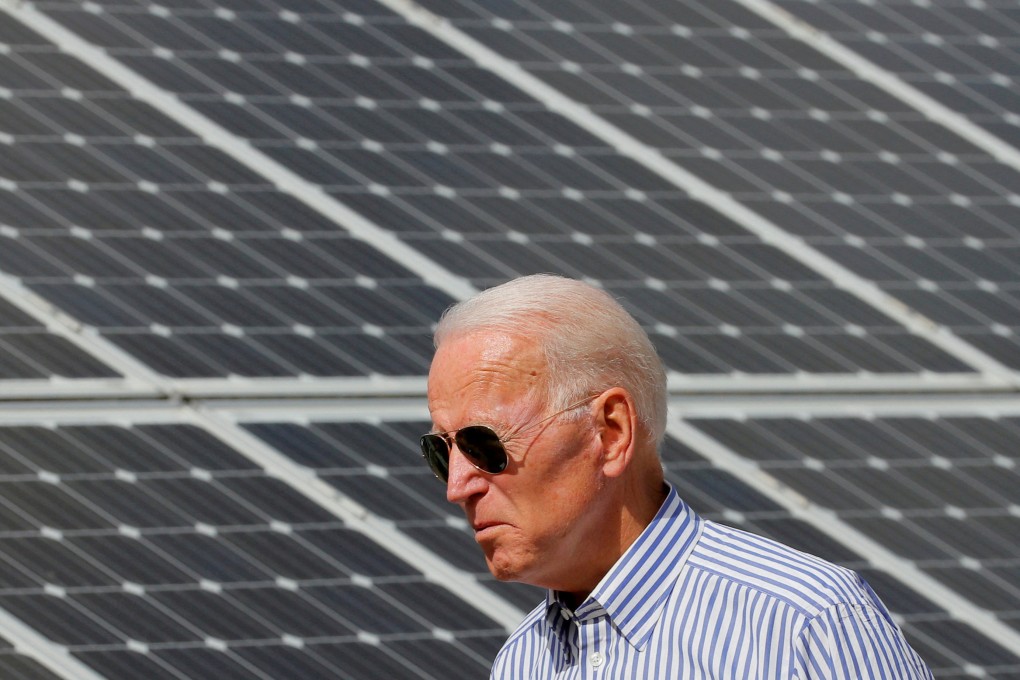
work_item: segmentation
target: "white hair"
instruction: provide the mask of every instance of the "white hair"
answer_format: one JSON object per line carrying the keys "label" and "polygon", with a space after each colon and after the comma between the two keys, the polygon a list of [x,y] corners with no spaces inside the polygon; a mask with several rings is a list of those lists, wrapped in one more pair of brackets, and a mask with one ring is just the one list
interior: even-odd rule
{"label": "white hair", "polygon": [[631,315],[608,293],[585,282],[553,275],[540,274],[518,278],[480,293],[447,309],[439,321],[434,336],[436,349],[449,338],[477,331],[499,331],[536,340],[543,349],[549,373],[546,383],[548,402],[555,408],[564,408],[579,399],[615,387],[623,387],[634,397],[637,414],[649,442],[658,446],[664,436],[666,420],[666,374],[661,360],[645,331]]}

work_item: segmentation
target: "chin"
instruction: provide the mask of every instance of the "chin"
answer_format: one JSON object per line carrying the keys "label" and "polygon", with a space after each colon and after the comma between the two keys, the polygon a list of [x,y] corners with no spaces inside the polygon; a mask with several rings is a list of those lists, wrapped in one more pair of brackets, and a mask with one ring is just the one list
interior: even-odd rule
{"label": "chin", "polygon": [[500,554],[501,551],[496,550],[491,552],[486,549],[486,561],[490,572],[496,580],[504,582],[517,582],[524,581],[526,577],[526,562],[510,555]]}
{"label": "chin", "polygon": [[510,565],[494,561],[487,558],[487,565],[490,572],[496,580],[504,582],[516,581],[519,572]]}

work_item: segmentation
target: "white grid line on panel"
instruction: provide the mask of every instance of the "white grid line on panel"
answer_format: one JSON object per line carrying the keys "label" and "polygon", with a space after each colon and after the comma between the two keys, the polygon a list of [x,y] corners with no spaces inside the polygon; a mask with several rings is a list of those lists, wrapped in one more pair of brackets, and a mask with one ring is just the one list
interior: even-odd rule
{"label": "white grid line on panel", "polygon": [[280,398],[340,396],[350,398],[394,397],[405,395],[417,397],[425,401],[426,377],[399,377],[374,374],[366,377],[320,378],[294,378],[192,379],[176,379],[171,382],[175,392],[196,400],[209,399]]}
{"label": "white grid line on panel", "polygon": [[977,416],[991,418],[1020,416],[1020,398],[1008,393],[997,394],[981,393],[903,395],[888,393],[863,395],[740,395],[671,397],[669,401],[670,412],[678,417],[717,418],[793,417],[824,417],[869,419],[875,417],[932,417]]}
{"label": "white grid line on panel", "polygon": [[925,372],[906,375],[856,374],[817,374],[799,373],[791,375],[760,376],[748,375],[693,376],[675,372],[670,372],[668,386],[670,394],[769,394],[803,393],[808,392],[839,394],[872,393],[902,394],[935,392],[976,391],[1009,392],[1014,391],[1013,386],[1005,382],[994,382],[978,374],[938,374]]}
{"label": "white grid line on panel", "polygon": [[898,556],[837,517],[834,513],[811,502],[747,460],[682,420],[672,420],[666,429],[671,435],[690,445],[714,464],[764,494],[790,512],[792,516],[813,526],[829,537],[843,544],[867,559],[872,564],[919,591],[957,619],[968,624],[1007,649],[1020,649],[1020,633],[996,619],[990,612],[974,605],[951,589],[924,572],[911,562]]}
{"label": "white grid line on panel", "polygon": [[27,379],[3,380],[0,401],[6,404],[19,400],[108,399],[142,399],[155,397],[158,393],[153,387],[133,378],[126,379],[52,378],[47,380]]}
{"label": "white grid line on panel", "polygon": [[[197,414],[214,414],[232,424],[283,422],[306,425],[317,422],[389,422],[413,420],[428,421],[429,415],[424,396],[399,396],[381,395],[376,399],[338,397],[331,394],[309,399],[253,399],[197,400],[188,405],[173,404],[163,400],[120,402],[98,400],[85,402],[11,402],[0,409],[0,425],[115,425],[127,427],[135,423],[185,424],[200,425],[205,422]],[[749,417],[841,417],[854,418],[887,417],[953,417],[976,416],[992,418],[1020,416],[1020,398],[1010,394],[966,393],[896,395],[892,394],[842,395],[791,394],[779,395],[772,393],[735,395],[722,393],[717,395],[700,394],[670,397],[668,406],[673,417],[720,418]],[[409,464],[419,464],[412,455]]]}
{"label": "white grid line on panel", "polygon": [[[893,394],[970,392],[981,391],[994,393],[1013,391],[1009,384],[991,384],[979,374],[950,374],[922,373],[914,375],[843,374],[743,375],[737,378],[730,374],[716,376],[704,375],[690,375],[674,372],[669,375],[668,389],[671,394],[724,394],[736,392],[754,394],[811,392],[837,394],[884,393]],[[424,406],[426,394],[426,377],[408,377],[370,376],[366,378],[313,378],[181,379],[172,381],[173,391],[196,400],[236,400],[260,398],[279,399],[307,397],[312,398],[342,397],[347,398],[408,397],[420,399]]]}
{"label": "white grid line on panel", "polygon": [[768,0],[734,0],[751,11],[768,20],[811,47],[841,64],[864,80],[870,82],[924,114],[928,118],[944,126],[985,151],[999,161],[1020,171],[1020,151],[907,83],[897,76],[874,64],[822,32],[818,31]]}
{"label": "white grid line on panel", "polygon": [[409,0],[379,0],[412,23],[452,46],[547,106],[551,110],[558,112],[605,141],[621,154],[635,160],[740,224],[769,244],[779,248],[802,263],[901,323],[908,329],[978,369],[990,385],[1020,386],[1020,375],[959,338],[948,329],[911,310],[871,282],[865,280],[780,228],[733,198],[690,173],[651,147],[639,141],[575,101],[567,97],[459,29]]}
{"label": "white grid line on panel", "polygon": [[28,5],[5,10],[67,52],[79,58],[95,70],[123,87],[133,96],[152,105],[195,133],[207,144],[222,151],[265,177],[281,190],[290,194],[335,223],[355,237],[398,260],[429,284],[457,299],[462,299],[476,292],[473,286],[435,262],[426,258],[391,234],[335,199],[322,190],[193,109],[109,56],[104,52]]}
{"label": "white grid line on panel", "polygon": [[[221,414],[232,422],[240,424],[271,422],[307,425],[318,422],[367,422],[429,421],[429,414],[425,400],[424,396],[412,398],[386,398],[373,401],[330,398],[304,400],[300,402],[289,400],[242,400],[212,403],[204,402],[201,409]],[[424,461],[410,460],[411,464],[424,465]],[[414,442],[408,442],[413,450]]]}
{"label": "white grid line on panel", "polygon": [[54,673],[70,680],[104,680],[104,676],[100,675],[71,655],[66,648],[47,639],[4,610],[0,609],[0,633],[12,644],[17,652],[33,659]]}
{"label": "white grid line on panel", "polygon": [[909,416],[928,418],[944,418],[962,416],[975,416],[991,418],[1020,416],[1020,397],[1009,391],[999,393],[986,391],[937,393],[933,392],[902,394],[887,391],[864,394],[791,394],[698,395],[670,396],[670,409],[676,409],[681,417],[756,417],[760,416],[878,418]]}
{"label": "white grid line on panel", "polygon": [[165,400],[141,400],[121,402],[100,399],[95,401],[65,402],[34,401],[12,402],[4,404],[0,411],[0,426],[21,425],[36,425],[46,427],[55,427],[59,425],[110,425],[128,427],[135,423],[199,425],[192,408]]}

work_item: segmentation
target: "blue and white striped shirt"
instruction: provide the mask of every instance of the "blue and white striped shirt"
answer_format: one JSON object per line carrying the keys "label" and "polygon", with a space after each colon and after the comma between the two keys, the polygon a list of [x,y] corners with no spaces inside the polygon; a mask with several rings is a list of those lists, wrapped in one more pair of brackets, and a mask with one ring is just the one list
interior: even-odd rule
{"label": "blue and white striped shirt", "polygon": [[571,611],[550,591],[545,603],[533,610],[508,640],[494,662],[491,677],[495,680],[589,680],[820,679],[932,679],[931,672],[909,645],[872,589],[856,573],[770,540],[699,518],[672,488],[657,516],[576,611]]}

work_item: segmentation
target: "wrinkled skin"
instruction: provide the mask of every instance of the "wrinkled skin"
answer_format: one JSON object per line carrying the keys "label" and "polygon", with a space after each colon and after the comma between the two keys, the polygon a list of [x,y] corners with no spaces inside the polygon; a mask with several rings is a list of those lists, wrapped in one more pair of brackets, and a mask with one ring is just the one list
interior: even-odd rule
{"label": "wrinkled skin", "polygon": [[[598,548],[605,500],[599,497],[605,481],[601,468],[601,450],[592,417],[556,417],[515,437],[514,433],[555,411],[534,394],[543,394],[545,362],[536,343],[526,337],[480,331],[450,339],[438,349],[430,371],[428,393],[431,414],[436,430],[445,431],[476,424],[489,425],[506,441],[510,460],[507,470],[498,476],[477,471],[455,448],[451,455],[447,498],[462,507],[494,577],[571,591],[581,571],[576,565],[592,562],[591,553]],[[584,406],[591,412],[597,404]]]}

